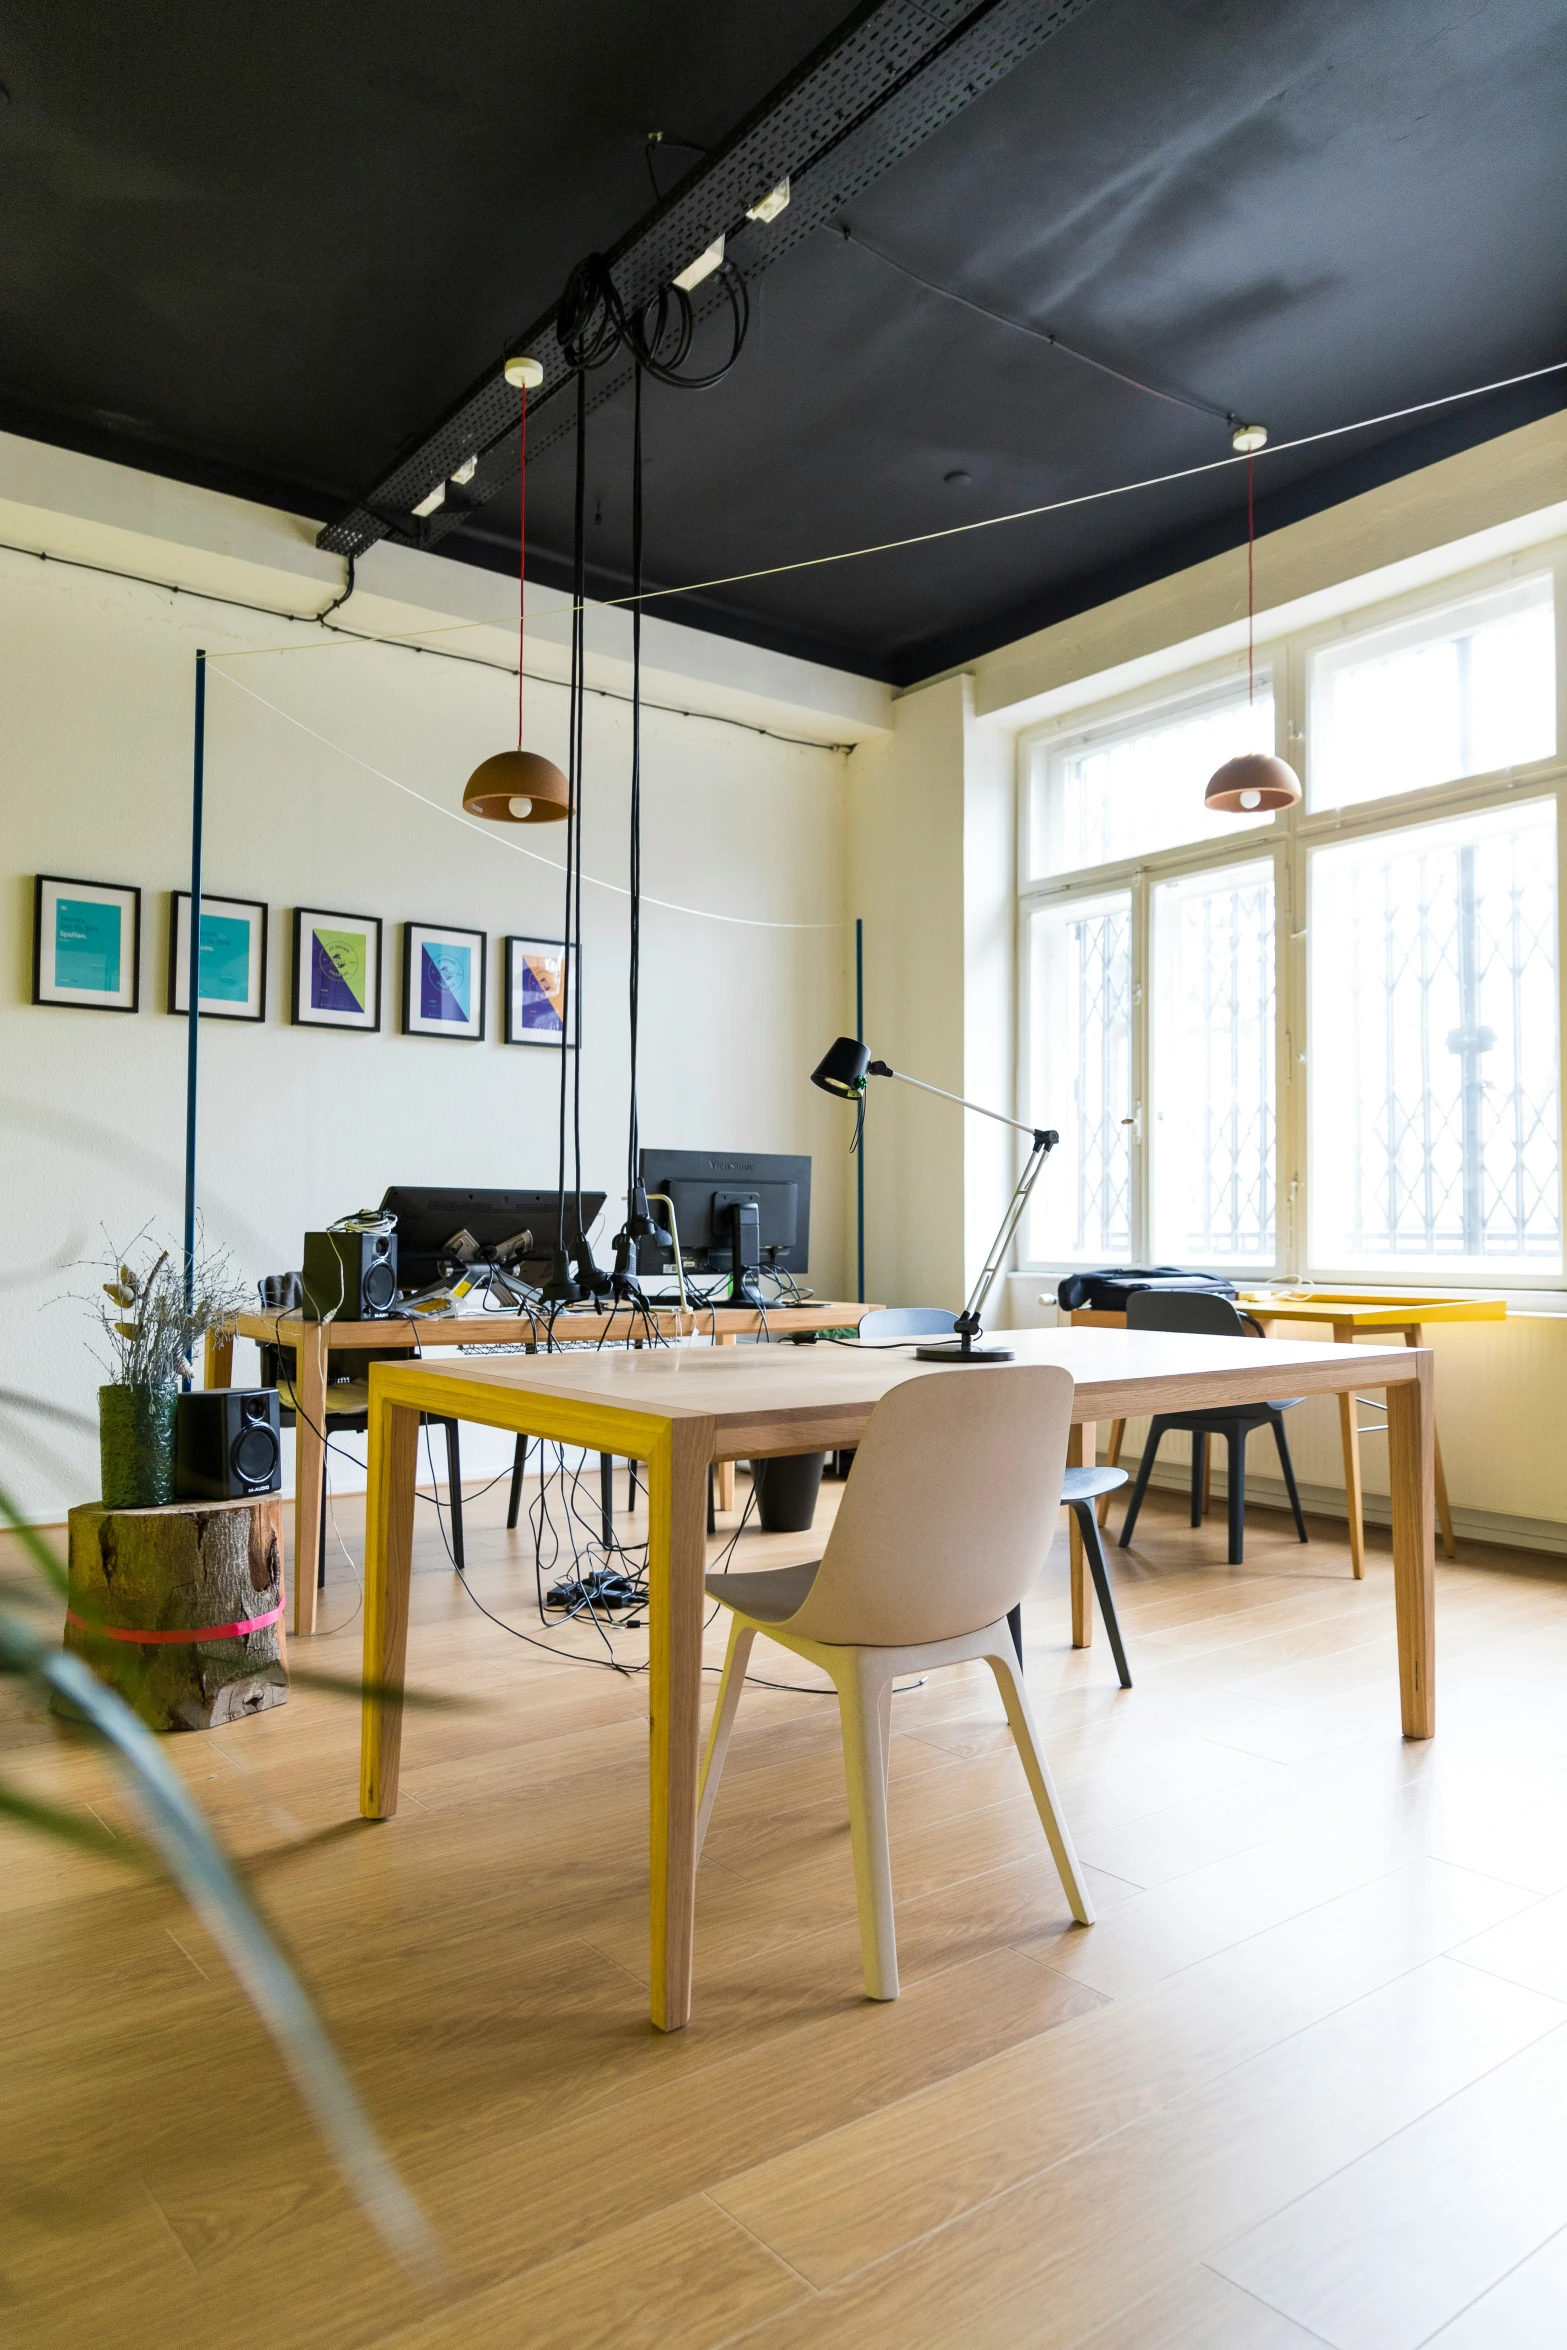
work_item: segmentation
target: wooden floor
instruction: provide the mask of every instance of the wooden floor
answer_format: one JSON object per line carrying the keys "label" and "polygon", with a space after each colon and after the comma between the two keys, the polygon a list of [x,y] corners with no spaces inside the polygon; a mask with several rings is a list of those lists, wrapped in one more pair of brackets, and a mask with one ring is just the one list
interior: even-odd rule
{"label": "wooden floor", "polygon": [[[1192,1534],[1160,1495],[1115,1573],[1137,1686],[1120,1693],[1105,1645],[1069,1650],[1063,1542],[1027,1615],[1029,1681],[1100,1913],[1094,1930],[1072,1929],[988,1675],[968,1667],[896,1698],[891,1791],[903,1999],[882,2008],[861,2001],[843,1781],[831,1702],[760,1686],[747,1692],[700,1879],[694,2025],[667,2039],[647,2026],[645,1682],[554,1660],[489,1624],[455,1582],[423,1508],[411,1660],[416,1685],[469,1695],[472,1709],[410,1717],[398,1820],[358,1821],[356,1707],[320,1694],[168,1749],[253,1872],[381,2129],[446,2245],[447,2274],[427,2291],[392,2268],[340,2187],[216,1952],[167,1888],[0,1827],[0,2337],[7,2345],[442,2350],[714,2350],[722,2343],[890,2350],[1092,2344],[1095,2350],[1535,2350],[1567,2332],[1567,1574],[1477,1545],[1439,1575],[1439,1739],[1401,1743],[1386,1537],[1358,1587],[1330,1524],[1302,1550],[1279,1519],[1255,1513],[1244,1571],[1225,1567],[1222,1526]],[[0,1766],[37,1790],[91,1804],[110,1838],[128,1825],[112,1776],[76,1733],[25,1712],[6,1695]],[[485,1603],[531,1631],[532,1558],[502,1527],[504,1488],[471,1505],[472,1585]],[[356,1585],[338,1552],[311,1662],[357,1671]],[[811,1554],[805,1543],[745,1536],[746,1564]],[[796,1681],[804,1668],[759,1645],[756,1673]],[[357,1560],[360,1505],[337,1508]]]}

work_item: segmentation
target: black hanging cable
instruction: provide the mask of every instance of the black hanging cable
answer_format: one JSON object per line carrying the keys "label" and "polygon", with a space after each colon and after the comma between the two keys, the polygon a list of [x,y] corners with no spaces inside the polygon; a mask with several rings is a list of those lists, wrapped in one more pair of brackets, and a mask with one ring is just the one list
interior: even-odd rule
{"label": "black hanging cable", "polygon": [[730,351],[719,366],[703,374],[682,373],[694,340],[697,316],[689,293],[676,286],[664,287],[636,312],[627,312],[604,256],[594,253],[578,264],[568,279],[558,306],[556,333],[566,364],[579,373],[606,365],[624,349],[639,368],[675,389],[710,389],[725,378],[738,359],[749,327],[749,302],[744,280],[728,261],[721,262],[715,272],[728,299],[732,328]]}

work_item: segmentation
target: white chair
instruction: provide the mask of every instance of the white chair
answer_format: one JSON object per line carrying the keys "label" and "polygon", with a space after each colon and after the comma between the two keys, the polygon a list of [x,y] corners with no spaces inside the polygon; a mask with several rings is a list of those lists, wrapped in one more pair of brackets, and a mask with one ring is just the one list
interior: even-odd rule
{"label": "white chair", "polygon": [[866,1995],[884,2001],[899,1994],[886,1806],[892,1687],[897,1676],[983,1658],[993,1672],[1073,1916],[1087,1926],[1094,1914],[1040,1745],[1007,1617],[1035,1578],[1059,1505],[1074,1381],[1059,1366],[945,1370],[912,1377],[891,1390],[871,1413],[822,1560],[773,1571],[709,1575],[706,1590],[732,1610],[731,1632],[702,1774],[696,1844],[705,1838],[753,1642],[759,1632],[825,1670],[837,1688],[844,1749]]}

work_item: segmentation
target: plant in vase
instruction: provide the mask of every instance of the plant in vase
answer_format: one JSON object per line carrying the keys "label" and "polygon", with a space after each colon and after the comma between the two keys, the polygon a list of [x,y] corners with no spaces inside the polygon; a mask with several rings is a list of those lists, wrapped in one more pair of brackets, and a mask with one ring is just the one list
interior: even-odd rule
{"label": "plant in vase", "polygon": [[109,1266],[115,1278],[101,1284],[102,1298],[89,1301],[110,1347],[106,1366],[117,1375],[98,1390],[102,1503],[107,1510],[155,1507],[173,1501],[175,1408],[181,1380],[190,1374],[196,1346],[207,1334],[228,1332],[249,1298],[224,1253],[194,1255],[188,1285],[184,1260],[163,1249],[148,1268],[140,1271],[132,1260],[151,1251],[145,1231]]}

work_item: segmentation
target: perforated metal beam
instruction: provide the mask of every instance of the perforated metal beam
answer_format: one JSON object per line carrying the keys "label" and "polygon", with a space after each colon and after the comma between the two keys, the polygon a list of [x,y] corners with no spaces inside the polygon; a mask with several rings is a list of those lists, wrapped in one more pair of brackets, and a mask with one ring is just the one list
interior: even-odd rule
{"label": "perforated metal beam", "polygon": [[[1091,4],[1093,0],[867,0],[612,249],[607,258],[628,311],[650,299],[722,233],[728,258],[748,281],[757,277]],[[316,542],[326,550],[357,556],[381,538],[430,548],[517,477],[518,394],[505,383],[502,354],[439,424],[345,515],[323,529]],[[554,304],[510,341],[508,349],[529,351],[544,365],[544,381],[530,396],[530,418],[571,380],[553,331]],[[772,223],[750,223],[745,211],[786,176],[791,182],[790,204]],[[592,405],[611,399],[629,378],[629,368],[611,365],[594,380]],[[530,438],[537,453],[572,428],[565,410]],[[411,511],[441,482],[448,482],[446,505],[422,520]],[[700,318],[725,301],[721,288],[710,280],[695,302]],[[478,468],[461,489],[449,484],[455,470],[476,456]]]}

